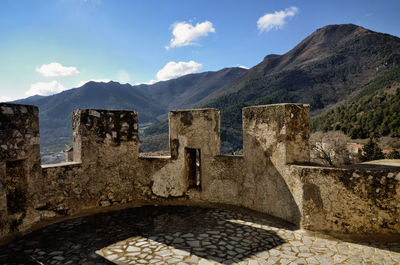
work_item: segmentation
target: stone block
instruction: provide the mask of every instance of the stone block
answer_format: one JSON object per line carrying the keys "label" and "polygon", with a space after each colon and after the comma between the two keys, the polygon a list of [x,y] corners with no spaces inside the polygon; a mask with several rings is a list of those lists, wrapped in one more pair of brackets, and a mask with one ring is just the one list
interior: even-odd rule
{"label": "stone block", "polygon": [[272,105],[268,105],[243,108],[242,116],[243,118],[243,140],[244,156],[249,158],[254,155],[254,152],[264,152],[265,156],[269,157],[274,164],[278,165],[282,165],[294,163],[306,163],[310,161],[309,132],[310,125],[309,110],[309,105],[301,104],[276,104]]}
{"label": "stone block", "polygon": [[202,154],[216,156],[214,155],[219,155],[220,149],[220,114],[218,110],[214,109],[193,109],[189,110],[178,110],[169,112],[169,129],[171,146],[171,153],[176,153],[177,149],[182,151],[184,147],[196,149],[201,149]]}
{"label": "stone block", "polygon": [[73,112],[73,139],[74,161],[78,162],[83,161],[84,156],[92,157],[92,154],[96,154],[101,158],[114,159],[123,153],[129,152],[129,153],[137,156],[139,144],[138,133],[138,119],[136,111],[123,111],[115,110],[115,111],[91,109],[80,109]]}

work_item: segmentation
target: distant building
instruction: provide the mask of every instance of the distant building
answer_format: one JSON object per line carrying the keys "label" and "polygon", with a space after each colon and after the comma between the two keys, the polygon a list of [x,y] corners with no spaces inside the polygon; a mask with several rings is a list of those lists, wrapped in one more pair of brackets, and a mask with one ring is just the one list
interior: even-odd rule
{"label": "distant building", "polygon": [[362,154],[363,145],[355,143],[348,143],[347,145],[347,149],[350,154]]}

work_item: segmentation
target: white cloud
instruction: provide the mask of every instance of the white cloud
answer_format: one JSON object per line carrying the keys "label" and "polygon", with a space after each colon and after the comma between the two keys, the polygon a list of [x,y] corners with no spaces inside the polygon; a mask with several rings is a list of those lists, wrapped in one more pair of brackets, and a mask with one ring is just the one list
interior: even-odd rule
{"label": "white cloud", "polygon": [[117,80],[122,84],[128,83],[130,80],[131,79],[129,73],[123,70],[120,70],[117,75]]}
{"label": "white cloud", "polygon": [[140,85],[144,84],[147,85],[151,85],[157,82],[162,81],[166,81],[172,79],[177,78],[181,76],[197,72],[202,68],[202,64],[200,64],[192,60],[188,62],[176,62],[172,61],[166,64],[162,69],[158,71],[156,75],[156,79],[153,79],[148,82],[140,82],[133,84],[136,85]]}
{"label": "white cloud", "polygon": [[258,19],[257,24],[257,26],[260,31],[260,32],[267,31],[267,32],[271,30],[272,29],[279,29],[283,27],[286,23],[287,18],[292,17],[298,12],[298,8],[294,6],[293,6],[281,11],[276,11],[273,13],[268,13]]}
{"label": "white cloud", "polygon": [[243,69],[247,69],[248,71],[249,68],[245,66],[241,65],[238,66],[238,67]]}
{"label": "white cloud", "polygon": [[192,60],[188,62],[176,62],[172,61],[166,64],[162,69],[157,72],[156,77],[158,81],[164,81],[175,78],[192,73],[197,72],[201,69],[202,65]]}
{"label": "white cloud", "polygon": [[107,83],[111,81],[110,79],[91,79],[84,81],[80,81],[80,83],[76,86],[79,87],[80,87],[87,83],[92,81],[97,82],[102,82]]}
{"label": "white cloud", "polygon": [[46,96],[62,92],[62,91],[67,90],[64,86],[57,81],[52,81],[50,82],[40,82],[33,84],[30,85],[30,89],[26,92],[24,93],[28,96],[39,95]]}
{"label": "white cloud", "polygon": [[15,100],[11,97],[7,96],[6,96],[0,96],[0,102],[7,102]]}
{"label": "white cloud", "polygon": [[138,85],[144,85],[142,84],[147,85],[151,85],[159,81],[153,79],[148,82],[138,82],[134,84],[135,86]]}
{"label": "white cloud", "polygon": [[77,68],[72,66],[70,67],[66,67],[57,62],[53,62],[49,64],[44,64],[41,66],[36,68],[36,71],[46,77],[48,77],[69,76],[80,73],[77,69]]}
{"label": "white cloud", "polygon": [[195,41],[201,37],[206,36],[211,32],[215,32],[215,28],[214,28],[212,23],[208,21],[204,21],[206,22],[198,23],[194,26],[192,24],[184,22],[178,22],[172,25],[172,33],[174,37],[170,41],[170,46],[164,47],[167,49],[174,47],[178,47],[190,45],[193,45]]}

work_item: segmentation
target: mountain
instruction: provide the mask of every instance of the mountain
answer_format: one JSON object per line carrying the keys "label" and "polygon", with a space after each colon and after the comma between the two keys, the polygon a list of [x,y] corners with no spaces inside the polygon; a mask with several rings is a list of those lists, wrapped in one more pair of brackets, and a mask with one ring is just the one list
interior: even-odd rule
{"label": "mountain", "polygon": [[[35,96],[31,96],[23,99],[17,100],[16,100],[12,103],[23,104],[34,105],[35,103],[36,102],[41,99],[46,97],[47,96],[33,95]],[[25,103],[20,103],[20,102],[24,102]]]}
{"label": "mountain", "polygon": [[[222,129],[221,136],[223,141],[233,150],[241,148],[241,109],[246,106],[286,102],[296,102],[307,103],[311,105],[311,114],[314,116],[346,102],[361,93],[365,96],[374,92],[381,87],[369,88],[370,84],[391,72],[399,73],[400,59],[400,39],[394,36],[376,32],[352,24],[330,25],[317,30],[284,55],[267,55],[262,62],[250,69],[240,77],[219,90],[212,93],[198,104],[199,107],[214,107],[220,109],[222,116],[221,125]],[[219,91],[224,91],[221,95]]]}
{"label": "mountain", "polygon": [[88,107],[103,109],[107,108],[112,109],[135,109],[143,114],[141,118],[144,122],[155,119],[155,115],[159,114],[165,111],[157,102],[153,102],[150,98],[146,97],[142,92],[128,84],[122,85],[117,82],[111,81],[107,83],[102,82],[98,83],[91,81],[81,87],[68,90],[62,92],[51,96],[35,96],[20,100],[14,101],[14,103],[25,104],[33,104],[39,107],[41,118],[57,119],[62,119],[66,116],[70,117],[73,110],[80,108],[90,108]]}
{"label": "mountain", "polygon": [[128,84],[122,85],[116,82],[103,83],[89,82],[81,87],[68,90],[62,92],[54,95],[45,97],[41,96],[35,96],[20,100],[15,101],[12,103],[37,105],[39,108],[39,116],[41,139],[41,150],[45,152],[51,151],[62,150],[66,144],[71,144],[72,126],[72,113],[75,109],[82,108],[117,109],[137,110],[139,113],[139,118],[141,122],[148,122],[155,121],[157,116],[167,111],[160,107],[158,103],[153,101],[136,88]]}
{"label": "mountain", "polygon": [[141,91],[154,100],[158,102],[167,109],[171,110],[191,106],[201,101],[209,95],[225,86],[228,83],[235,80],[248,71],[238,67],[233,68],[227,68],[214,72],[206,72],[195,74],[189,74],[179,78],[166,81],[159,82],[149,86],[141,87]]}
{"label": "mountain", "polygon": [[370,137],[385,136],[396,137],[400,137],[400,70],[396,75],[396,82],[387,85],[385,90],[380,89],[372,95],[367,95],[335,108],[317,117],[312,120],[312,129],[321,131],[338,130],[342,131],[353,139],[364,139]]}
{"label": "mountain", "polygon": [[[250,89],[243,101],[263,101],[255,97],[264,96],[271,92],[277,93],[277,89],[283,89],[288,98],[296,99],[305,97],[311,103],[311,96],[323,91],[322,100],[326,105],[341,99],[350,92],[360,89],[359,85],[377,76],[383,71],[400,62],[399,52],[400,48],[399,38],[385,34],[374,32],[352,24],[330,25],[317,30],[305,39],[290,51],[283,55],[267,55],[262,62],[251,69],[241,77],[239,81],[228,85],[231,89],[225,90],[226,94],[238,93],[243,94],[244,90]],[[209,98],[213,99],[214,95],[210,94]],[[307,92],[308,98],[303,92]]]}
{"label": "mountain", "polygon": [[37,105],[39,108],[39,112],[41,135],[41,150],[44,152],[51,152],[63,150],[66,144],[71,144],[71,137],[72,133],[71,122],[71,115],[74,109],[84,108],[137,110],[141,126],[148,124],[159,122],[159,119],[166,119],[168,111],[177,108],[184,108],[197,103],[210,93],[243,74],[247,70],[240,68],[226,68],[216,72],[209,72],[187,75],[179,78],[153,84],[154,85],[141,85],[133,86],[112,81],[107,83],[99,82],[89,82],[81,87],[68,90],[62,92],[51,96],[35,96],[20,100],[15,101],[12,103]]}
{"label": "mountain", "polygon": [[[246,106],[286,102],[298,102],[310,104],[312,117],[317,116],[341,105],[357,102],[380,91],[388,90],[398,79],[400,72],[400,38],[376,32],[351,24],[330,25],[317,30],[285,54],[281,55],[272,54],[265,57],[262,62],[248,70],[237,68],[226,68],[219,71],[187,75],[179,78],[149,85],[132,86],[115,83],[89,83],[80,88],[72,89],[50,97],[28,99],[40,107],[42,147],[51,146],[50,141],[56,141],[58,149],[61,143],[71,143],[70,116],[73,109],[85,107],[100,108],[137,109],[143,129],[143,123],[147,122],[155,124],[144,131],[143,148],[148,150],[168,147],[168,124],[165,120],[168,110],[180,108],[201,107],[213,107],[221,110],[221,128],[222,152],[229,152],[241,148],[241,109]],[[64,135],[69,135],[68,138],[59,139]],[[160,119],[165,121],[156,124]],[[390,112],[386,115],[396,115]],[[24,103],[27,99],[18,102]]]}

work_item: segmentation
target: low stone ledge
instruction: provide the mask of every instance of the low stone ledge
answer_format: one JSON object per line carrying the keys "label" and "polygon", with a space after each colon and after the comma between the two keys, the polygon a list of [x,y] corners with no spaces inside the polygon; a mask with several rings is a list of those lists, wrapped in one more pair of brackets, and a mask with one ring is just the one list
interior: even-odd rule
{"label": "low stone ledge", "polygon": [[214,158],[218,159],[244,159],[244,156],[242,155],[219,155]]}
{"label": "low stone ledge", "polygon": [[399,168],[372,168],[366,169],[361,167],[355,168],[336,168],[301,166],[290,165],[292,177],[300,178],[302,185],[303,192],[301,225],[304,229],[329,233],[368,235],[400,234],[400,206],[398,202],[400,201],[400,172]]}
{"label": "low stone ledge", "polygon": [[41,165],[42,169],[54,168],[70,166],[79,166],[83,163],[79,162],[65,162],[63,163],[51,164]]}
{"label": "low stone ledge", "polygon": [[155,160],[159,159],[164,160],[170,160],[171,158],[170,154],[169,156],[140,156],[139,154],[139,159],[146,160]]}

